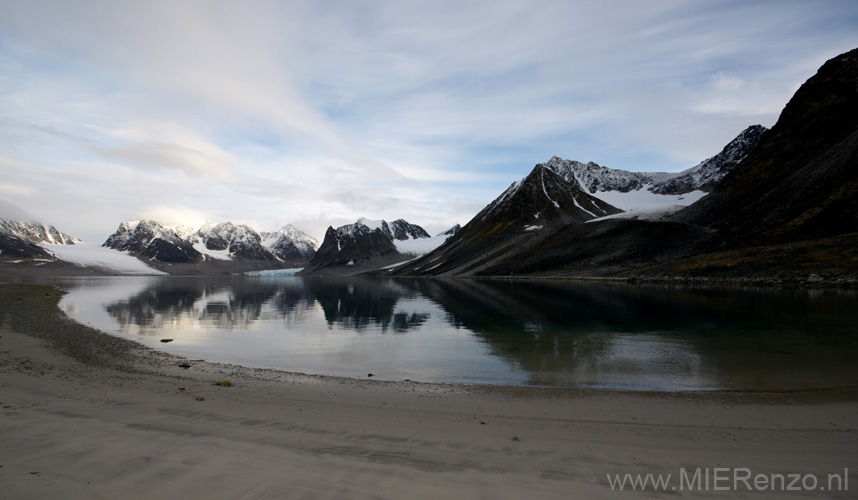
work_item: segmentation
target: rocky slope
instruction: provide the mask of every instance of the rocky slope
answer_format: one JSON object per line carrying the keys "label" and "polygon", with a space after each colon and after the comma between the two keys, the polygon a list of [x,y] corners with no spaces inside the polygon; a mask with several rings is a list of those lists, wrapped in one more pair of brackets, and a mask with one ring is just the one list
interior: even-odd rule
{"label": "rocky slope", "polygon": [[[57,259],[53,254],[41,246],[46,244],[57,245],[73,245],[82,241],[59,231],[53,226],[35,222],[8,219],[0,217],[0,261],[9,264],[18,264],[43,266],[47,263],[54,263]],[[6,274],[11,274],[11,270],[4,270]]]}
{"label": "rocky slope", "polygon": [[796,93],[786,106],[776,124],[752,154],[709,196],[676,216],[674,220],[718,229],[722,239],[719,246],[725,248],[774,243],[784,243],[837,236],[858,231],[858,101],[858,48],[826,62]]}

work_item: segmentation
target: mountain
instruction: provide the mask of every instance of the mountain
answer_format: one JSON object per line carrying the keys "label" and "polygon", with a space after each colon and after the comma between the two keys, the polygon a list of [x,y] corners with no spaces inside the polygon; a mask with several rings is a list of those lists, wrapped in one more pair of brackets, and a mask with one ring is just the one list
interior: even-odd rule
{"label": "mountain", "polygon": [[800,241],[823,238],[858,232],[858,117],[858,48],[828,61],[796,93],[785,107],[778,121],[757,148],[710,196],[676,216],[676,220],[718,229],[723,241],[721,247],[731,247]]}
{"label": "mountain", "polygon": [[[215,223],[208,220],[199,230],[187,237],[187,241],[194,245],[201,243],[205,249],[198,248],[199,252],[210,257],[232,260],[236,258],[268,262],[275,266],[279,259],[262,245],[262,237],[253,229],[246,225],[231,222]],[[222,254],[213,254],[206,251],[226,252]]]}
{"label": "mountain", "polygon": [[70,276],[88,275],[161,274],[156,270],[151,268],[136,259],[125,254],[100,247],[70,236],[57,230],[52,226],[36,222],[27,222],[0,219],[0,274],[7,276],[20,276],[24,277],[65,275]]}
{"label": "mountain", "polygon": [[0,218],[0,233],[16,236],[21,239],[36,244],[66,244],[71,245],[82,242],[82,240],[72,237],[57,230],[54,226],[42,224],[38,222],[25,222]]}
{"label": "mountain", "polygon": [[[809,273],[820,274],[814,280],[834,278],[854,281],[858,270],[858,48],[829,61],[795,93],[771,131],[758,126],[747,129],[717,155],[684,172],[673,174],[633,174],[554,158],[511,187],[436,251],[390,271],[394,275],[496,276],[505,275],[554,276],[615,276],[661,278],[690,277],[806,280]],[[621,207],[605,205],[629,193],[645,193],[649,196],[684,196],[687,208],[634,218],[625,213],[597,219],[593,207],[617,213]],[[569,198],[581,204],[582,211],[555,201]],[[697,191],[710,193],[689,204],[688,197]],[[594,195],[589,205],[581,203],[581,191]]]}
{"label": "mountain", "polygon": [[329,226],[320,247],[302,274],[353,274],[406,260],[411,253],[425,253],[432,249],[412,250],[418,248],[420,242],[429,242],[431,236],[421,227],[400,219],[390,223],[384,220],[373,220],[362,218],[352,224],[345,225],[335,229]]}
{"label": "mountain", "polygon": [[753,125],[744,130],[717,154],[686,170],[674,173],[662,172],[633,172],[603,167],[593,162],[583,163],[553,157],[545,164],[568,181],[576,180],[583,189],[596,196],[600,193],[615,191],[622,193],[641,190],[661,195],[683,195],[697,190],[709,192],[737,165],[754,149],[768,129],[760,125]]}
{"label": "mountain", "polygon": [[[265,269],[277,269],[304,265],[310,259],[306,256],[313,252],[313,239],[289,225],[274,233],[266,233],[265,241],[258,232],[246,225],[230,222],[216,223],[209,220],[199,228],[184,226],[165,226],[154,220],[122,222],[117,231],[106,240],[103,246],[132,254],[157,269],[174,273],[207,274],[233,273]],[[290,247],[299,253],[290,254]]]}
{"label": "mountain", "polygon": [[765,127],[755,125],[743,131],[717,154],[694,167],[678,173],[642,173],[606,168],[592,162],[585,163],[553,157],[546,163],[537,165],[529,175],[509,188],[481,212],[443,247],[447,258],[432,259],[434,272],[472,273],[504,260],[509,252],[530,247],[535,240],[571,224],[580,224],[599,218],[618,215],[623,211],[683,206],[703,196],[752,151],[766,131]]}
{"label": "mountain", "polygon": [[30,260],[35,259],[52,259],[51,254],[37,244],[13,234],[5,232],[0,232],[0,262],[9,262],[16,263],[26,259]]}
{"label": "mountain", "polygon": [[317,248],[319,248],[319,242],[291,225],[287,225],[274,232],[265,232],[259,233],[263,240],[261,244],[282,261],[295,263],[301,266],[305,265],[315,256]]}
{"label": "mountain", "polygon": [[554,157],[549,163],[536,165],[528,176],[512,185],[436,250],[411,264],[389,271],[393,273],[420,274],[480,274],[480,269],[490,266],[497,261],[505,259],[507,254],[514,249],[528,247],[531,241],[561,226],[569,224],[580,224],[589,220],[623,211],[587,193],[569,171],[560,169],[562,161]]}
{"label": "mountain", "polygon": [[59,245],[72,245],[82,243],[82,241],[59,231],[53,226],[43,224],[39,222],[16,220],[0,218],[0,261],[7,263],[12,263],[16,264],[24,262],[41,266],[46,263],[56,261],[56,257],[42,246],[46,244]]}
{"label": "mountain", "polygon": [[116,250],[128,252],[142,259],[170,264],[195,264],[204,260],[202,253],[194,248],[194,244],[179,236],[183,228],[164,226],[155,221],[148,220],[146,221],[138,221],[122,222],[115,233],[110,236],[102,246]]}

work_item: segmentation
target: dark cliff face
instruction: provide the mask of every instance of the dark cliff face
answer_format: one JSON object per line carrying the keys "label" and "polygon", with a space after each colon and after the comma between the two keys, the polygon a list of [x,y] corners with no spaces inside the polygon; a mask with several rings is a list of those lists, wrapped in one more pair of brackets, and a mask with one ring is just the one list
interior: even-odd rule
{"label": "dark cliff face", "polygon": [[11,234],[0,232],[0,261],[24,259],[52,259],[52,255],[39,246],[32,242]]}
{"label": "dark cliff face", "polygon": [[421,227],[401,219],[388,223],[384,221],[371,221],[367,219],[360,219],[354,224],[345,225],[336,229],[329,227],[321,244],[302,274],[306,275],[323,274],[350,274],[369,270],[402,261],[410,257],[397,250],[396,241],[430,238],[429,234]]}
{"label": "dark cliff face", "polygon": [[858,48],[828,61],[796,93],[784,109],[777,123],[763,138],[755,150],[708,196],[677,215],[674,220],[717,229],[726,247],[797,241],[835,236],[858,231],[858,104]]}
{"label": "dark cliff face", "polygon": [[375,258],[399,254],[390,236],[380,229],[371,229],[363,225],[357,224],[349,233],[328,227],[322,244],[308,265],[308,269],[317,269],[327,267],[357,264]]}

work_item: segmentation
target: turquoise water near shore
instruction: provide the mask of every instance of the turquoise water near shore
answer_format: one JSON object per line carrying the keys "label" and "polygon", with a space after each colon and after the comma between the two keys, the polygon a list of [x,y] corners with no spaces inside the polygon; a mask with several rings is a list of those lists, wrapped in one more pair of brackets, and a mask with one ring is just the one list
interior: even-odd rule
{"label": "turquoise water near shore", "polygon": [[128,277],[60,279],[54,283],[68,292],[59,305],[74,320],[158,349],[189,357],[304,373],[395,380],[482,384],[526,385],[652,391],[718,390],[722,389],[766,391],[858,388],[858,292],[847,290],[821,290],[649,285],[546,280],[376,279],[242,276],[226,278]]}

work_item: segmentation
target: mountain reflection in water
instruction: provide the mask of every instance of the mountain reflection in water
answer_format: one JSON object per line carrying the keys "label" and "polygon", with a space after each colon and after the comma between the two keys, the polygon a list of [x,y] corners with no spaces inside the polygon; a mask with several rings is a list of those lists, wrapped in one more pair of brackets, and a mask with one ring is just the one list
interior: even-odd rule
{"label": "mountain reflection in water", "polygon": [[[729,388],[758,390],[807,389],[858,386],[858,376],[850,363],[858,350],[856,293],[848,291],[664,286],[560,281],[234,277],[230,278],[124,278],[71,280],[59,284],[70,291],[60,306],[76,320],[186,356],[312,373],[357,376],[371,371],[381,378],[498,384],[529,384],[568,387],[600,387],[637,390],[699,390]],[[163,336],[175,339],[169,345],[156,345]]]}

